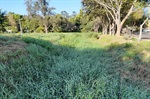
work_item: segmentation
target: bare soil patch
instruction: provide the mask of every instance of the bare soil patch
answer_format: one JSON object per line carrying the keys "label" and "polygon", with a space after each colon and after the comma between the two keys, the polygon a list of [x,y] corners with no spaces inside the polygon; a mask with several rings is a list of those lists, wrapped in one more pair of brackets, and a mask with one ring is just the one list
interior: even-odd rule
{"label": "bare soil patch", "polygon": [[6,52],[14,52],[18,50],[20,50],[24,51],[26,44],[24,42],[16,41],[12,43],[7,45],[2,45],[0,42],[0,54],[4,54]]}

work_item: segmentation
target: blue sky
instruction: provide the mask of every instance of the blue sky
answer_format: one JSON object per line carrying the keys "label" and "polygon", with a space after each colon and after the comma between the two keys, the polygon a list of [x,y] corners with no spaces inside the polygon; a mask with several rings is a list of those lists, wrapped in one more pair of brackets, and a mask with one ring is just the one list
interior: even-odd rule
{"label": "blue sky", "polygon": [[[81,7],[81,0],[50,0],[50,6],[54,7],[57,9],[53,11],[57,13],[60,13],[62,11],[66,11],[70,14],[72,14],[73,11],[76,11],[78,14]],[[11,12],[9,11],[14,12],[15,12],[15,13],[24,15],[27,14],[26,7],[24,4],[24,0],[0,0],[0,9],[2,9],[4,11]]]}

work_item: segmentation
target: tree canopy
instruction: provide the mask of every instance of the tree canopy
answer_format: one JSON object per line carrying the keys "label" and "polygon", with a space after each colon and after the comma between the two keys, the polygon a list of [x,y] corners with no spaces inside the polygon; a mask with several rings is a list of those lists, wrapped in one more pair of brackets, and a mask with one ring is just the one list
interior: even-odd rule
{"label": "tree canopy", "polygon": [[3,31],[10,29],[14,32],[20,32],[19,21],[20,20],[23,32],[46,32],[44,33],[53,32],[88,32],[92,31],[97,32],[102,32],[103,34],[107,34],[114,35],[112,34],[120,35],[122,30],[126,25],[134,27],[136,27],[138,31],[139,24],[140,25],[144,20],[144,13],[142,9],[143,5],[147,5],[144,1],[138,0],[129,0],[131,1],[125,0],[82,0],[82,7],[79,14],[73,11],[71,15],[66,11],[62,10],[61,13],[55,13],[55,8],[50,6],[51,1],[47,0],[25,0],[26,9],[28,13],[28,15],[21,15],[10,12],[8,13],[2,12],[2,10],[0,10],[1,18],[0,20],[1,24],[1,28],[3,28]]}

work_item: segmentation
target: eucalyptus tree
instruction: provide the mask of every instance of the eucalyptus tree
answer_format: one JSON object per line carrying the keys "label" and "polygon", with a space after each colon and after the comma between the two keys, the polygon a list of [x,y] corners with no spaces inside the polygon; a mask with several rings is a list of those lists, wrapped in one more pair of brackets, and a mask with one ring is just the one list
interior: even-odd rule
{"label": "eucalyptus tree", "polygon": [[28,13],[29,17],[33,17],[36,16],[37,10],[36,12],[36,8],[34,4],[34,0],[25,0],[26,9]]}
{"label": "eucalyptus tree", "polygon": [[61,11],[61,15],[65,18],[69,18],[70,17],[68,12],[66,11]]}
{"label": "eucalyptus tree", "polygon": [[125,22],[129,17],[132,13],[134,11],[135,5],[138,1],[139,0],[95,0],[98,4],[104,7],[105,9],[109,14],[115,23],[116,27],[117,27],[116,31],[116,35],[120,36],[121,32],[121,30]]}
{"label": "eucalyptus tree", "polygon": [[[109,24],[110,26],[113,22],[113,21],[106,10],[105,10],[103,6],[99,5],[96,1],[92,0],[82,0],[82,6],[83,6],[82,8],[85,13],[83,17],[84,19],[82,20],[85,20],[87,18],[88,23],[87,21],[88,26],[90,24],[94,25],[93,26],[93,30],[96,32],[97,32],[101,29],[104,35],[105,34],[108,32]],[[84,21],[83,23],[85,23]]]}
{"label": "eucalyptus tree", "polygon": [[[48,33],[49,25],[50,24],[49,19],[49,15],[50,17],[53,13],[52,14],[52,10],[56,9],[54,8],[49,6],[50,0],[24,0],[26,1],[25,5],[26,3],[28,13],[30,13],[30,15],[36,15],[36,18],[37,16],[40,20],[41,19],[42,24],[44,25],[45,31],[47,33]],[[40,17],[38,17],[39,15]]]}

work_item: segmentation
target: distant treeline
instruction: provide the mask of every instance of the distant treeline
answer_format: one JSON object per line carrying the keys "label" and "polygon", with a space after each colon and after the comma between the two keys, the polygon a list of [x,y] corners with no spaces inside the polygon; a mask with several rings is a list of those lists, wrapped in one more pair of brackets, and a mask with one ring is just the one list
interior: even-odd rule
{"label": "distant treeline", "polygon": [[[82,0],[82,7],[79,13],[73,12],[70,16],[66,11],[62,11],[59,15],[54,13],[55,8],[49,6],[50,1],[49,3],[47,0],[34,0],[36,1],[29,0],[25,0],[26,8],[27,6],[28,15],[24,15],[16,14],[13,12],[7,12],[7,13],[1,10],[0,11],[0,32],[9,32],[16,33],[21,31],[25,33],[30,33],[34,32],[41,33],[47,32],[45,33],[54,32],[92,32],[90,31],[97,32],[101,32],[105,34],[110,33],[110,32],[115,34],[117,31],[117,24],[114,20],[112,16],[105,7],[95,1],[100,1],[98,0]],[[135,8],[131,15],[126,20],[121,28],[124,27],[128,26],[136,28],[136,30],[138,30],[140,25],[145,19],[143,10],[140,8],[141,9],[134,7]],[[129,1],[131,2],[124,1],[121,8],[120,17],[120,21],[127,15],[129,10],[132,5],[134,0]],[[105,2],[103,3],[107,4],[110,2]],[[116,8],[117,10],[117,7],[115,4]]]}

